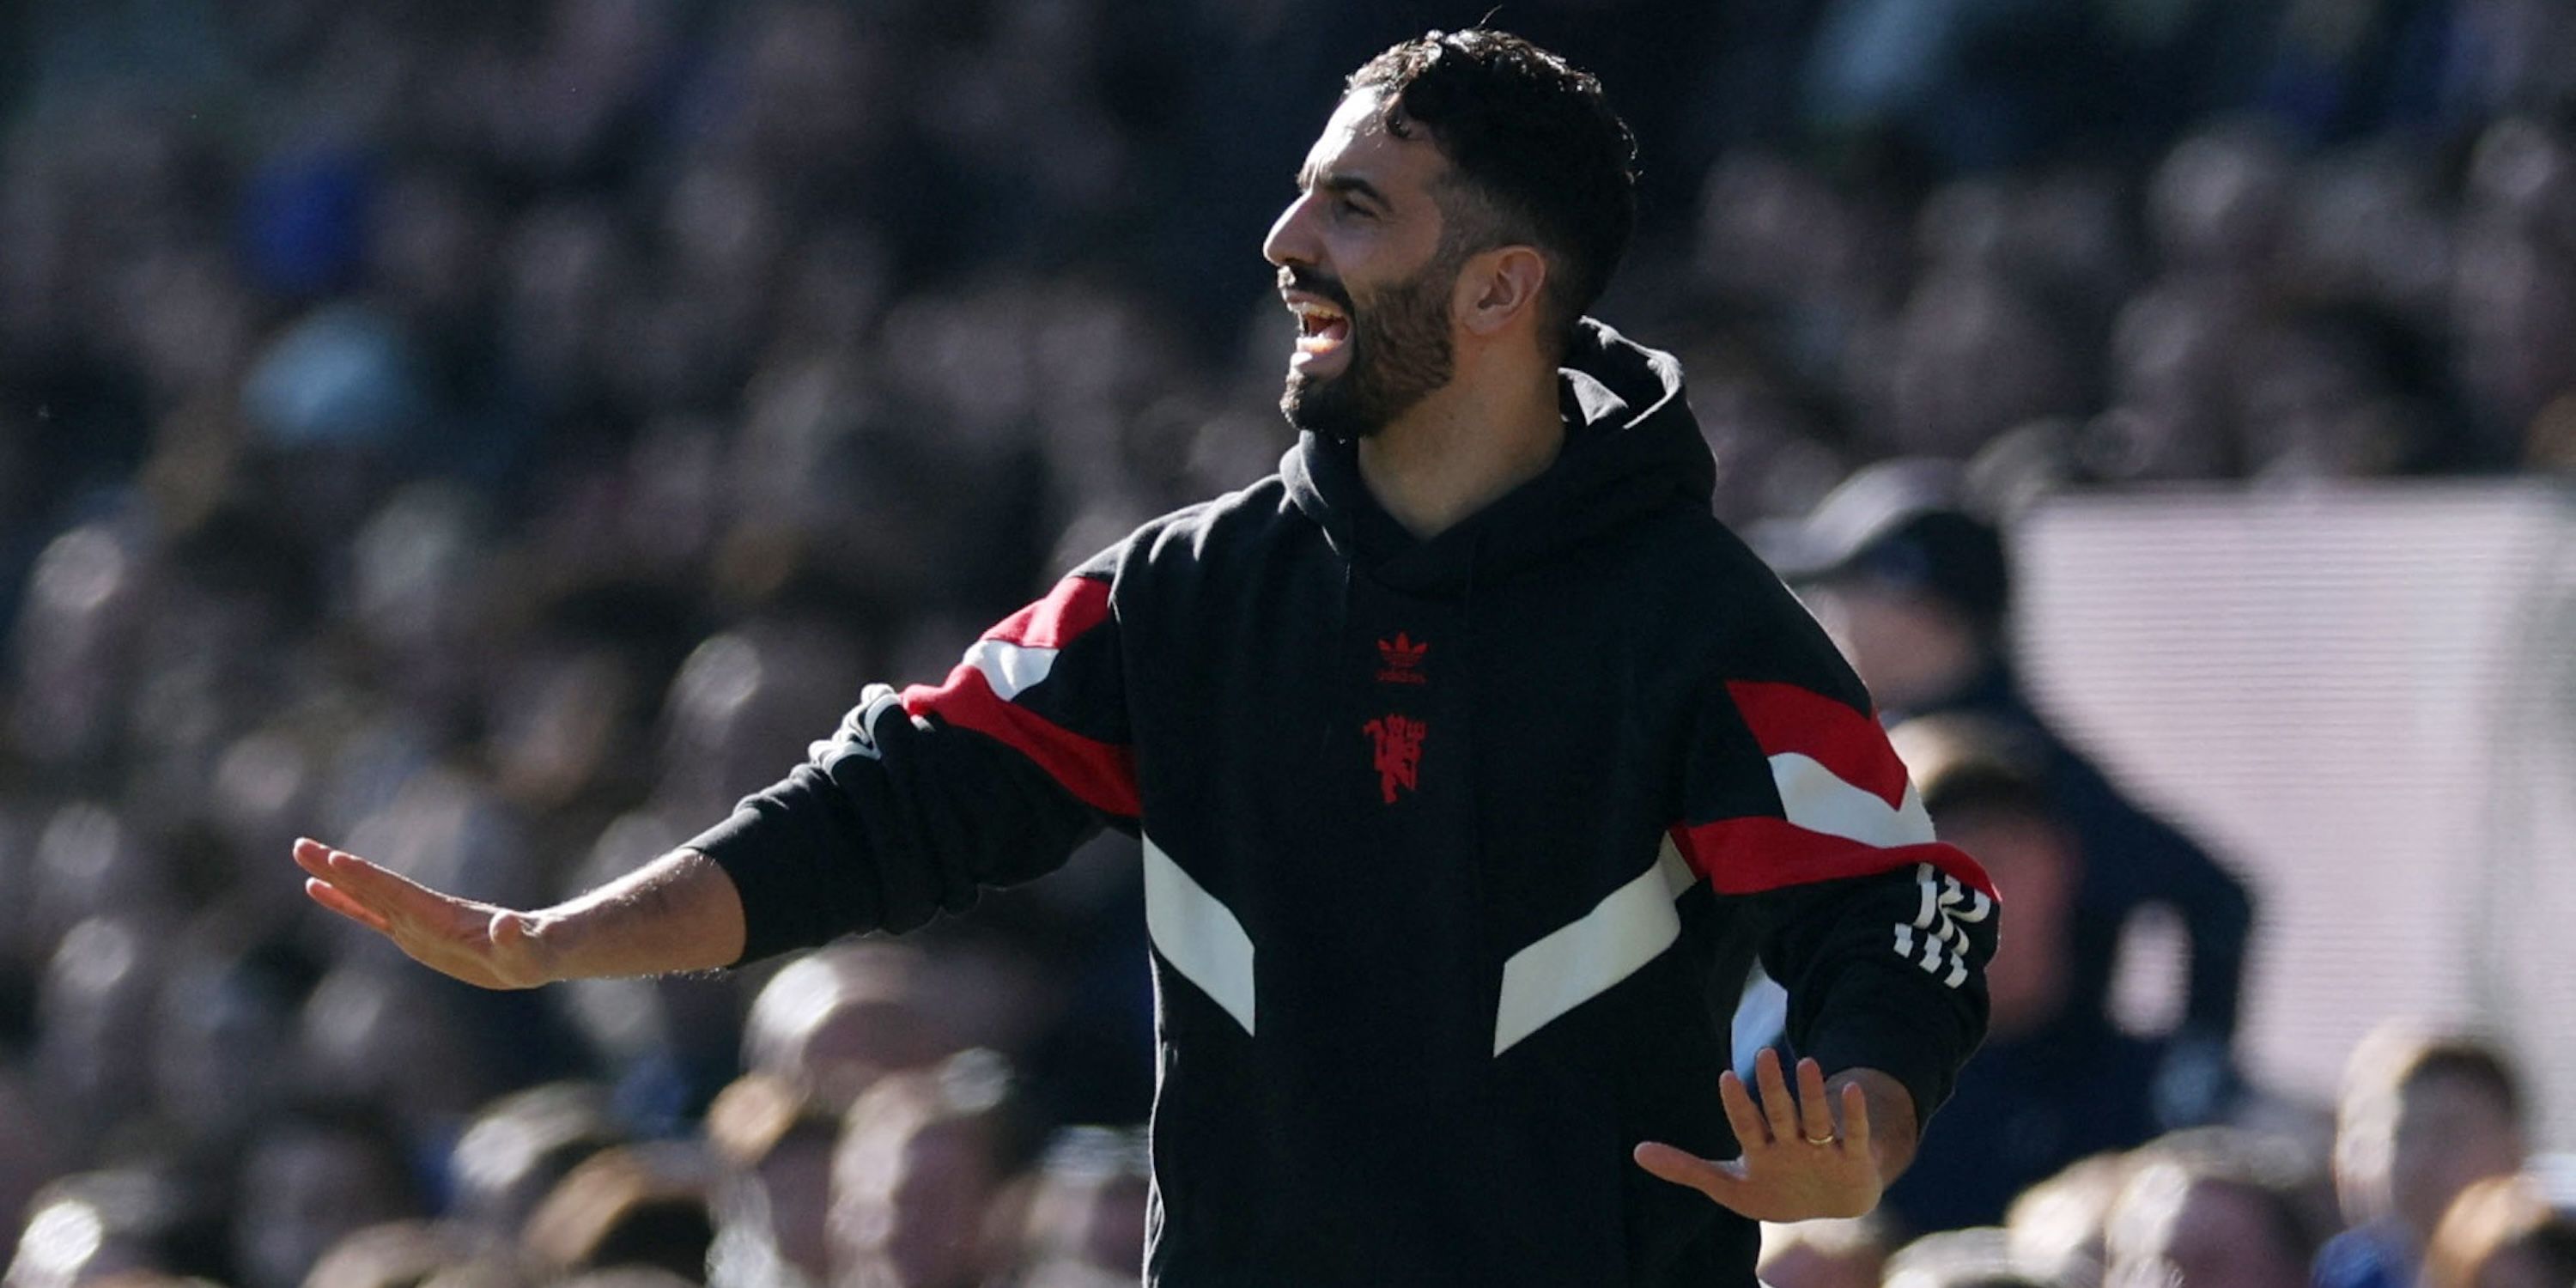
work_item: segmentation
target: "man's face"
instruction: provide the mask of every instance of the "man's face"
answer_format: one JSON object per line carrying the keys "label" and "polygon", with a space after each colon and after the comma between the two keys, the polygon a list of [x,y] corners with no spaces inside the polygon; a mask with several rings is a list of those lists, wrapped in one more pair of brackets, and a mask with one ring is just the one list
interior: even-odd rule
{"label": "man's face", "polygon": [[983,1127],[966,1120],[855,1125],[840,1141],[832,1166],[831,1205],[827,1226],[835,1288],[961,1288],[982,1282],[990,1270],[984,1227],[1002,1178],[995,1173]]}
{"label": "man's face", "polygon": [[2064,1006],[2071,950],[2069,922],[2079,859],[2069,837],[2049,819],[2013,809],[1968,808],[1948,811],[1933,820],[1939,837],[1977,859],[2011,905],[2013,926],[1999,943],[1986,972],[1991,1006],[1990,1037],[2018,1037],[2054,1019]]}
{"label": "man's face", "polygon": [[2505,1107],[2485,1084],[2458,1074],[2438,1072],[2419,1075],[2399,1095],[2391,1128],[2390,1183],[2395,1211],[2418,1240],[2427,1242],[2454,1198],[2477,1180],[2514,1173],[2524,1162],[2522,1134]]}
{"label": "man's face", "polygon": [[1299,196],[1282,212],[1264,243],[1264,255],[1278,268],[1283,299],[1299,316],[1301,332],[1280,405],[1291,424],[1348,441],[1372,434],[1449,381],[1453,371],[1450,303],[1464,252],[1443,241],[1446,219],[1434,191],[1449,167],[1421,126],[1402,139],[1385,130],[1378,90],[1360,90],[1344,98],[1306,159]]}

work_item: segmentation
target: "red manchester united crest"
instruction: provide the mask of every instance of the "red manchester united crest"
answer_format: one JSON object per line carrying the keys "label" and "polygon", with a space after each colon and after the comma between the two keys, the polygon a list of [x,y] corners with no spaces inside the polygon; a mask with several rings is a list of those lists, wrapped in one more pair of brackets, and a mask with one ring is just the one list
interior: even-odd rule
{"label": "red manchester united crest", "polygon": [[1374,743],[1374,766],[1380,777],[1384,803],[1395,803],[1399,786],[1407,791],[1418,790],[1418,769],[1427,728],[1426,723],[1397,713],[1367,721],[1364,729]]}

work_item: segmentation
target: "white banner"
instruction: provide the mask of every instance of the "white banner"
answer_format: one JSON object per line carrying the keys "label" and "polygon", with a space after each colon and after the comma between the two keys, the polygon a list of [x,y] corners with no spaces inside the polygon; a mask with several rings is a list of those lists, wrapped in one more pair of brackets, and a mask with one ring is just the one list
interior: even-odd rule
{"label": "white banner", "polygon": [[2291,1093],[2330,1098],[2354,1041],[2383,1017],[2411,1015],[2483,1026],[2510,1041],[2544,1108],[2544,1142],[2576,1148],[2576,493],[2531,482],[2392,486],[2296,493],[2196,490],[2063,498],[2032,514],[2015,532],[2023,667],[2039,705],[2129,789],[2195,833],[2254,886],[2259,905],[2241,1051],[2252,1074]]}

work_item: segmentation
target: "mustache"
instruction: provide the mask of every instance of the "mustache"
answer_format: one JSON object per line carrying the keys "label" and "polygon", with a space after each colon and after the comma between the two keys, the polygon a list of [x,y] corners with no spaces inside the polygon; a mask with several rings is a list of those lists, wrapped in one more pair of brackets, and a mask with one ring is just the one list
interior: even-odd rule
{"label": "mustache", "polygon": [[1280,268],[1277,275],[1278,287],[1282,292],[1293,290],[1314,294],[1331,301],[1347,315],[1353,313],[1353,304],[1340,282],[1313,270],[1294,265],[1287,265]]}

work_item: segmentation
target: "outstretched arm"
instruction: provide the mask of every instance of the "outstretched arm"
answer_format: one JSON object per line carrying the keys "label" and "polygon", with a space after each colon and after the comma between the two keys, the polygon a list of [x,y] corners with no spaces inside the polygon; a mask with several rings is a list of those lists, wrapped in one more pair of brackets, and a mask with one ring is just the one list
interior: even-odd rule
{"label": "outstretched arm", "polygon": [[441,972],[483,988],[516,989],[576,978],[670,973],[728,966],[741,958],[745,942],[745,917],[734,884],[716,863],[694,850],[678,850],[586,895],[545,909],[520,911],[455,897],[430,889],[350,853],[304,838],[293,845],[294,860],[308,875],[306,891],[318,903],[389,938],[409,956]]}

